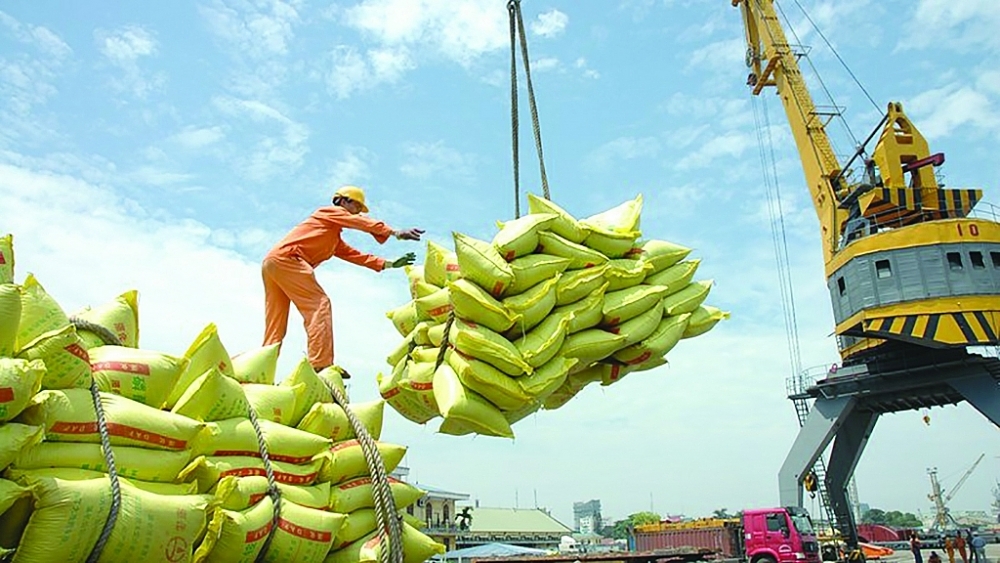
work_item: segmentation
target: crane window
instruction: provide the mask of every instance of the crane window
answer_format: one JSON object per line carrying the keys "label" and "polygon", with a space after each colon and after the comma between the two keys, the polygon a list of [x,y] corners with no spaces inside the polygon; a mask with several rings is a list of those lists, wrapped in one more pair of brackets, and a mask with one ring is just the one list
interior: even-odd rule
{"label": "crane window", "polygon": [[1000,252],[992,251],[990,253],[993,266],[996,269],[1000,269]]}
{"label": "crane window", "polygon": [[982,253],[978,251],[971,251],[970,254],[970,260],[973,269],[981,270],[985,268],[984,258]]}
{"label": "crane window", "polygon": [[845,281],[843,277],[839,277],[837,281],[839,292],[841,296],[845,295],[846,291],[846,285]]}
{"label": "crane window", "polygon": [[889,260],[877,260],[875,263],[877,278],[881,279],[890,278],[892,274],[891,266]]}
{"label": "crane window", "polygon": [[955,271],[960,271],[964,269],[961,254],[957,252],[947,252],[947,259],[949,266],[950,270]]}

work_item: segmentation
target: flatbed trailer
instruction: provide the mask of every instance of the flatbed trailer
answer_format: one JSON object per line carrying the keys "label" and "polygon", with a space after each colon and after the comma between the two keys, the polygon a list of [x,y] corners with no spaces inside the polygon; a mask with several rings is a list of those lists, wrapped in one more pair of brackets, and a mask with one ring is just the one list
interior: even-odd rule
{"label": "flatbed trailer", "polygon": [[477,557],[469,560],[473,563],[501,562],[506,563],[559,563],[564,562],[571,563],[579,561],[581,563],[593,562],[608,563],[690,563],[715,559],[717,553],[706,549],[698,549],[681,548],[677,549],[665,549],[646,551],[628,551],[585,553],[563,553],[548,555],[527,555],[496,557]]}

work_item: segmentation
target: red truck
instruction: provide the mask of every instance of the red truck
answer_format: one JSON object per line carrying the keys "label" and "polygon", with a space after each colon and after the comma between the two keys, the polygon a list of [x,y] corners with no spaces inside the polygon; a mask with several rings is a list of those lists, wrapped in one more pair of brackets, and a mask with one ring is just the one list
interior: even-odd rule
{"label": "red truck", "polygon": [[650,551],[686,547],[713,550],[720,559],[728,559],[749,563],[820,563],[819,545],[808,514],[802,507],[745,510],[741,519],[709,519],[690,522],[648,524],[636,527],[633,534],[633,548],[637,551]]}

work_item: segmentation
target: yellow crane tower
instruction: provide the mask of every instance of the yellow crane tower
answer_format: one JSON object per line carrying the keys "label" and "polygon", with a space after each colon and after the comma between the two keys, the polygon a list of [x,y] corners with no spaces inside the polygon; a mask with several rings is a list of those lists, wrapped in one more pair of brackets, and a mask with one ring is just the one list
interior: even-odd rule
{"label": "yellow crane tower", "polygon": [[787,39],[775,0],[730,0],[741,11],[746,40],[747,84],[755,97],[773,90],[780,99],[796,145],[820,227],[827,283],[835,319],[835,334],[843,364],[792,393],[789,398],[813,404],[802,416],[802,427],[778,475],[781,504],[802,506],[802,483],[832,441],[833,447],[823,480],[837,528],[852,549],[858,544],[846,486],[880,414],[967,402],[1000,427],[1000,360],[968,352],[968,347],[1000,345],[1000,223],[972,215],[983,193],[978,189],[946,189],[940,185],[933,170],[944,163],[944,154],[930,152],[929,144],[896,101],[888,104],[881,121],[846,163],[840,163],[825,129],[833,114],[817,109],[798,64],[801,55]]}

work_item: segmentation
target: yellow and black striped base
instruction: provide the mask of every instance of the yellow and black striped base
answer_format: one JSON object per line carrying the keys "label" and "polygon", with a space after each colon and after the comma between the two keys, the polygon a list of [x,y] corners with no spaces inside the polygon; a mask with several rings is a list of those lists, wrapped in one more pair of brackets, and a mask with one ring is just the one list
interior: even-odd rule
{"label": "yellow and black striped base", "polygon": [[865,336],[903,341],[938,348],[961,346],[992,345],[1000,343],[1000,311],[965,311],[948,313],[914,314],[865,319],[863,329]]}

